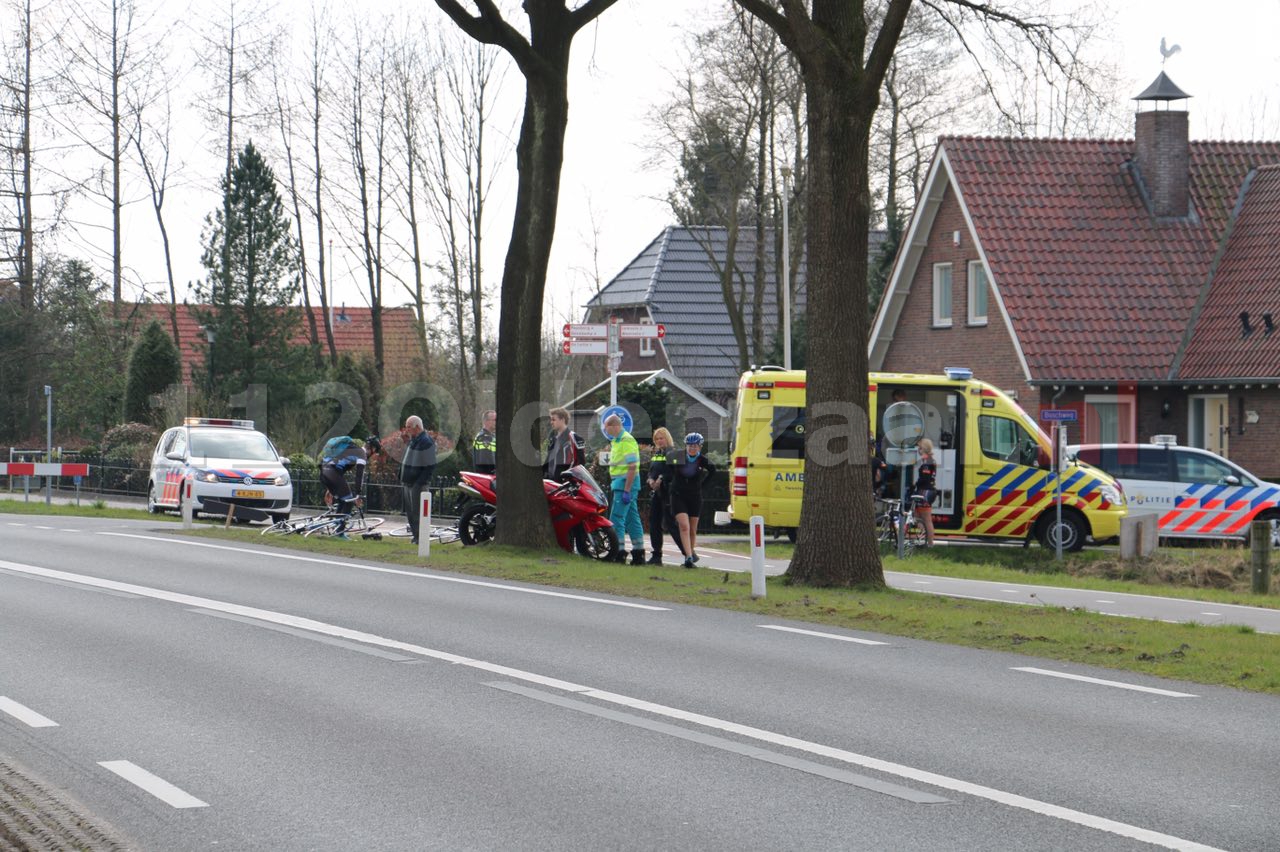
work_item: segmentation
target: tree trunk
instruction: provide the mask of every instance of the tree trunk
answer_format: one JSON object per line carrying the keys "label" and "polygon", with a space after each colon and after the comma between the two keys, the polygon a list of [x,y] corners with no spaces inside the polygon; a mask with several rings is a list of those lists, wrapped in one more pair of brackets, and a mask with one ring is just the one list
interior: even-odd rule
{"label": "tree trunk", "polygon": [[860,74],[835,60],[821,60],[808,67],[807,99],[809,132],[808,338],[822,343],[808,348],[805,486],[797,546],[787,574],[799,583],[818,586],[884,585],[884,577],[875,537],[873,504],[866,467],[868,355],[860,342],[867,339],[866,285],[867,255],[865,248],[871,208],[867,175],[870,123],[876,104],[859,100]]}
{"label": "tree trunk", "polygon": [[496,402],[501,422],[508,424],[507,435],[499,435],[497,466],[503,472],[498,484],[503,515],[496,536],[500,543],[524,547],[550,547],[554,543],[548,518],[539,461],[528,463],[516,456],[516,443],[520,443],[528,460],[534,447],[533,419],[541,385],[541,320],[547,268],[554,235],[568,111],[567,72],[570,37],[566,34],[559,45],[539,45],[543,52],[559,48],[556,56],[547,58],[550,67],[526,78],[526,101],[517,150],[518,184],[513,230],[502,279]]}
{"label": "tree trunk", "polygon": [[111,81],[112,182],[113,254],[112,282],[113,286],[113,316],[118,320],[122,291],[121,220],[121,151],[119,89],[122,72],[119,39],[119,2],[112,2],[111,54],[112,58]]}

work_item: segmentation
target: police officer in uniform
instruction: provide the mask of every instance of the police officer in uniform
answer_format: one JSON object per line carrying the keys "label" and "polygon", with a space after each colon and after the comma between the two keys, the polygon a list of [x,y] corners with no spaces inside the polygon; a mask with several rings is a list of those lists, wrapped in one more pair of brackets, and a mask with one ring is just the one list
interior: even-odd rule
{"label": "police officer in uniform", "polygon": [[662,565],[663,536],[664,525],[676,546],[678,551],[681,550],[679,531],[670,513],[669,502],[664,488],[667,466],[673,462],[674,452],[674,441],[669,431],[664,427],[658,427],[653,434],[653,451],[647,480],[651,491],[649,526],[651,553],[648,564]]}
{"label": "police officer in uniform", "polygon": [[488,410],[483,414],[482,428],[473,440],[473,467],[476,472],[490,474],[496,474],[496,411]]}

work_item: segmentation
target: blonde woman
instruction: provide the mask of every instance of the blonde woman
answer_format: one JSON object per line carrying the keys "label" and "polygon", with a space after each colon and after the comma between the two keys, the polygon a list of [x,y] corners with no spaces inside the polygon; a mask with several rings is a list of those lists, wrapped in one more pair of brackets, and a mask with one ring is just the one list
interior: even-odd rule
{"label": "blonde woman", "polygon": [[662,565],[663,534],[664,526],[676,545],[678,551],[681,551],[680,537],[678,529],[670,513],[669,501],[664,490],[664,480],[668,465],[673,463],[674,440],[666,427],[658,427],[653,434],[653,451],[647,478],[647,482],[651,490],[649,521],[649,530],[651,545],[651,555],[648,562],[655,565]]}
{"label": "blonde woman", "polygon": [[937,497],[936,482],[937,465],[933,455],[934,445],[930,439],[922,437],[917,446],[919,456],[916,467],[917,477],[913,494],[922,497],[924,502],[917,505],[915,511],[925,529],[926,545],[931,547],[934,543],[934,530],[932,520],[932,504]]}

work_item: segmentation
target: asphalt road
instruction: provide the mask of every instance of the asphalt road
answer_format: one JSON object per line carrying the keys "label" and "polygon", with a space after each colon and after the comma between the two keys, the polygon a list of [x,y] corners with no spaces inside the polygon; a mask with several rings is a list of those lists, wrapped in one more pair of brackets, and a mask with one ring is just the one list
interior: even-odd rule
{"label": "asphalt road", "polygon": [[696,608],[678,607],[215,542],[182,540],[170,525],[74,519],[5,518],[0,537],[0,754],[81,803],[142,849],[996,849],[1277,848],[1273,792],[1280,758],[1274,698],[1000,654]]}

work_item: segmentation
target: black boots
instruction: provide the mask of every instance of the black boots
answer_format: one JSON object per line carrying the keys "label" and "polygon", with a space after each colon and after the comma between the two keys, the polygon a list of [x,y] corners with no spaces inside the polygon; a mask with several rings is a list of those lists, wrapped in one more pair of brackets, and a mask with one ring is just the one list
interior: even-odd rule
{"label": "black boots", "polygon": [[648,565],[661,566],[663,563],[661,550],[653,550],[647,562]]}
{"label": "black boots", "polygon": [[631,551],[632,557],[631,564],[639,566],[645,564],[645,553],[643,549],[635,549]]}

